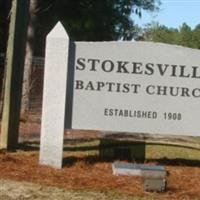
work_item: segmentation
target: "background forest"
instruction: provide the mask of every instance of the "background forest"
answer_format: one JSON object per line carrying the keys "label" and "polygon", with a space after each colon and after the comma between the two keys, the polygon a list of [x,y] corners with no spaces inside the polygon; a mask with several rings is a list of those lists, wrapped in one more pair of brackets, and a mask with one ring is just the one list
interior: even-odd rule
{"label": "background forest", "polygon": [[[63,24],[73,40],[90,41],[128,40],[138,40],[160,42],[172,44],[176,44],[193,48],[200,48],[200,24],[193,29],[184,22],[179,28],[171,28],[155,22],[148,24],[143,28],[139,27],[134,21],[134,17],[138,16],[142,18],[143,11],[153,12],[159,12],[159,8],[162,3],[158,0],[145,0],[141,1],[135,0],[87,0],[30,0],[30,11],[27,41],[29,43],[31,51],[33,51],[34,55],[43,56],[44,54],[45,37],[59,19]],[[12,0],[0,0],[0,52],[5,54],[6,48],[6,43],[8,35],[8,28],[11,4]]]}

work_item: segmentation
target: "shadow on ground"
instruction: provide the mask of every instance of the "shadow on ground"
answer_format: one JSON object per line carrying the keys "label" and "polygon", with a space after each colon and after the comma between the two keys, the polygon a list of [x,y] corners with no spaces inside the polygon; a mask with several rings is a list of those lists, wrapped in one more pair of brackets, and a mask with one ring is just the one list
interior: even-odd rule
{"label": "shadow on ground", "polygon": [[[102,140],[101,139],[99,143],[95,142],[98,140],[92,140],[86,141],[80,143],[76,143],[72,145],[71,141],[65,141],[64,150],[65,153],[70,152],[70,153],[77,152],[81,152],[86,155],[82,157],[70,156],[64,157],[63,162],[63,166],[71,166],[80,161],[86,163],[90,165],[97,163],[104,162],[114,162],[115,160],[119,160],[132,162],[143,163],[151,163],[153,162],[159,165],[178,166],[193,166],[200,167],[200,159],[188,159],[182,158],[170,159],[166,157],[154,158],[149,159],[145,157],[145,142],[119,142],[107,140]],[[26,151],[39,151],[39,142],[26,142],[19,145],[19,150]],[[95,151],[95,155],[89,155],[90,151]],[[175,147],[168,144],[164,146]],[[85,145],[79,145],[85,143]],[[71,144],[68,146],[66,145]]]}

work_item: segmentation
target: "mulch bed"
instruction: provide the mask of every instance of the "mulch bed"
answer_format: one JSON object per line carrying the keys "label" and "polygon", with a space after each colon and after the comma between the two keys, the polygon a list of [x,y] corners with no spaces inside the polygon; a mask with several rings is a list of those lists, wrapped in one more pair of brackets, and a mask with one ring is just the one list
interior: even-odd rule
{"label": "mulch bed", "polygon": [[[104,191],[114,191],[132,196],[137,196],[141,197],[146,196],[151,196],[160,199],[174,200],[181,199],[200,199],[200,169],[199,162],[195,164],[195,163],[189,166],[184,163],[172,161],[168,161],[164,162],[169,174],[167,178],[167,191],[163,193],[156,193],[144,192],[143,187],[143,181],[141,177],[125,176],[114,176],[112,173],[112,161],[104,160],[97,156],[90,156],[83,152],[77,152],[72,155],[65,158],[65,165],[63,169],[59,170],[44,166],[40,166],[38,163],[38,152],[26,152],[22,151],[16,153],[0,152],[0,179],[9,179],[19,181],[25,181],[42,184],[42,185],[53,186],[69,189],[77,190],[82,189]],[[21,142],[26,141],[38,140],[40,131],[40,124],[34,123],[26,124],[21,122],[20,133]],[[64,136],[68,139],[91,139],[100,137],[99,133],[95,132],[81,132],[71,133],[66,132]],[[154,162],[148,164],[160,164],[155,162]]]}
{"label": "mulch bed", "polygon": [[[26,181],[51,186],[55,186],[68,189],[80,189],[104,191],[110,190],[129,195],[142,197],[145,196],[151,196],[160,199],[179,199],[200,198],[200,166],[182,166],[181,163],[170,163],[166,164],[166,167],[170,174],[167,179],[168,182],[167,191],[163,193],[154,193],[144,192],[143,187],[143,181],[141,177],[125,176],[114,176],[112,173],[111,162],[101,159],[97,156],[90,156],[80,152],[75,153],[70,156],[65,158],[65,165],[63,169],[59,170],[44,166],[40,166],[38,163],[38,152],[25,152],[23,151],[14,153],[2,152],[0,154],[0,179],[9,179],[19,181]],[[156,164],[155,162],[150,164]]]}

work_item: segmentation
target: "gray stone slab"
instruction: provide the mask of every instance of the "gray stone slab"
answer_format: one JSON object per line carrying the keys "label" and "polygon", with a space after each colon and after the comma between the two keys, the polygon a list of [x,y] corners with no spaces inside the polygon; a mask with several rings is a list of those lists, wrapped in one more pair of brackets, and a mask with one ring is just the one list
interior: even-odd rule
{"label": "gray stone slab", "polygon": [[43,96],[42,121],[41,130],[40,158],[40,164],[47,165],[57,168],[62,168],[63,150],[63,142],[65,122],[66,91],[67,85],[68,62],[68,58],[69,38],[61,23],[58,23],[50,33],[47,37],[46,42],[45,68],[45,70]]}
{"label": "gray stone slab", "polygon": [[112,170],[114,175],[126,175],[141,176],[142,174],[141,167],[142,166],[138,164],[122,163],[113,163],[112,166]]}
{"label": "gray stone slab", "polygon": [[116,162],[112,164],[112,168],[114,176],[115,175],[129,175],[138,176],[142,176],[145,178],[165,178],[166,176],[166,171],[164,166],[155,166],[143,164],[124,163],[119,162]]}
{"label": "gray stone slab", "polygon": [[142,170],[141,172],[143,177],[146,178],[155,178],[155,179],[159,178],[163,179],[161,178],[166,178],[167,174],[167,172],[164,166],[144,166],[140,169]]}

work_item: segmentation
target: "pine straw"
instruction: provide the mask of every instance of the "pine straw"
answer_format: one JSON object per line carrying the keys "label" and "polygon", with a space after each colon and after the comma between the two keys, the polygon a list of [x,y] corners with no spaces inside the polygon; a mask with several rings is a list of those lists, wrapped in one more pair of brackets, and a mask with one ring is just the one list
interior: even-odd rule
{"label": "pine straw", "polygon": [[44,166],[38,165],[38,152],[27,153],[19,152],[17,153],[0,153],[0,179],[9,179],[19,181],[25,181],[42,184],[43,185],[61,187],[61,188],[77,190],[82,189],[96,191],[113,191],[128,195],[141,197],[146,196],[151,196],[160,199],[177,199],[200,198],[200,167],[198,166],[188,167],[190,166],[173,165],[167,164],[166,167],[170,174],[168,178],[168,190],[164,193],[148,193],[143,191],[143,181],[141,177],[125,176],[114,176],[112,173],[111,163],[101,159],[97,156],[87,156],[82,153],[76,153],[72,156],[66,158],[66,164],[63,169],[59,170]]}

